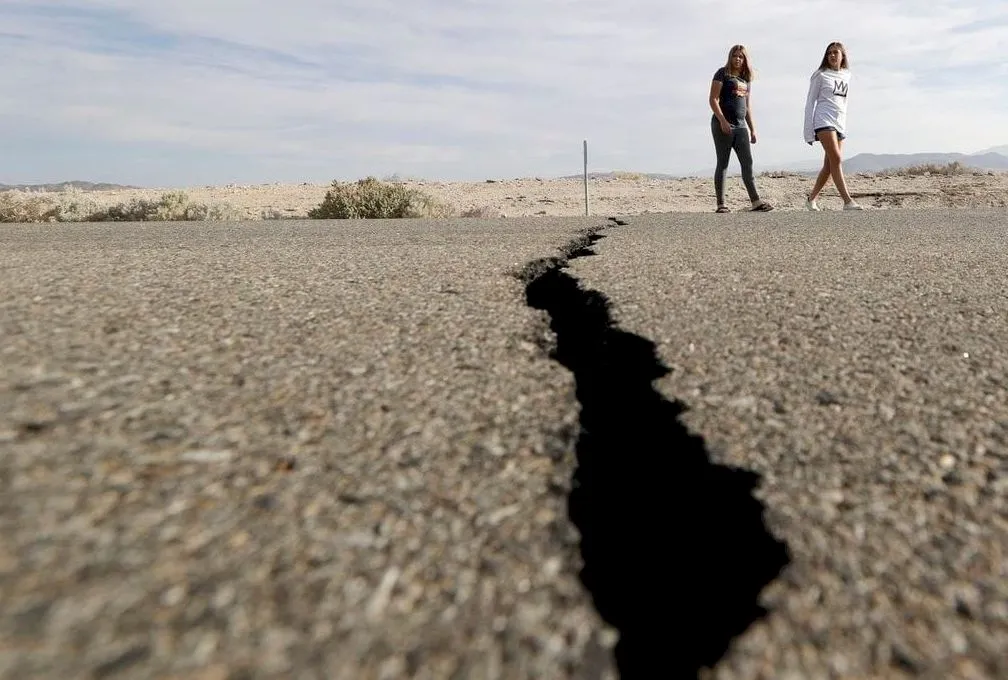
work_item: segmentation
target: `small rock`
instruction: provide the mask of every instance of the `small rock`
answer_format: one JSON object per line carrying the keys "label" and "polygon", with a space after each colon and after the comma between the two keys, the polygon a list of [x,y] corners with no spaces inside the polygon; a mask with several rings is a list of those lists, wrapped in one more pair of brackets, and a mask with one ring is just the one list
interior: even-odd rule
{"label": "small rock", "polygon": [[245,546],[251,538],[250,534],[245,531],[238,531],[230,537],[229,542],[230,547],[234,549],[239,549]]}
{"label": "small rock", "polygon": [[494,511],[487,516],[487,521],[491,526],[495,526],[499,524],[504,520],[516,514],[520,511],[521,507],[518,503],[500,508]]}
{"label": "small rock", "polygon": [[233,456],[232,452],[225,450],[217,450],[201,449],[199,450],[193,450],[182,453],[180,457],[182,461],[188,462],[205,463],[220,463],[229,462]]}
{"label": "small rock", "polygon": [[237,592],[234,586],[230,584],[223,584],[217,591],[213,597],[212,602],[213,606],[218,610],[226,610],[236,599]]}
{"label": "small rock", "polygon": [[408,667],[406,661],[402,656],[397,655],[389,658],[382,662],[378,672],[378,676],[379,680],[392,680],[398,678],[404,677]]}
{"label": "small rock", "polygon": [[[942,481],[948,486],[957,486],[963,484],[963,476],[953,469],[942,476]],[[970,503],[971,506],[973,503]]]}
{"label": "small rock", "polygon": [[551,579],[557,576],[561,571],[563,564],[562,560],[558,557],[552,557],[545,561],[542,568],[542,573],[545,578]]}
{"label": "small rock", "polygon": [[894,666],[913,675],[917,675],[924,666],[917,654],[909,649],[910,648],[898,643],[894,643],[891,648],[891,658]]}
{"label": "small rock", "polygon": [[296,456],[292,455],[286,455],[278,459],[276,467],[277,471],[284,472],[290,472],[296,470],[297,462]]}
{"label": "small rock", "polygon": [[254,507],[263,511],[269,511],[275,508],[277,504],[276,499],[271,494],[261,494],[256,496],[253,502]]}
{"label": "small rock", "polygon": [[167,607],[173,607],[183,602],[186,596],[186,588],[181,585],[177,585],[168,589],[161,597],[161,603]]}
{"label": "small rock", "polygon": [[821,390],[816,395],[815,400],[821,405],[839,405],[841,402],[838,396],[826,390]]}
{"label": "small rock", "polygon": [[101,679],[116,675],[148,659],[151,654],[150,648],[146,645],[139,645],[128,649],[122,653],[106,662],[101,664],[95,668],[92,675],[97,679]]}
{"label": "small rock", "polygon": [[47,404],[34,403],[8,414],[22,434],[37,434],[56,424],[59,419],[59,414],[56,409]]}
{"label": "small rock", "polygon": [[842,491],[838,489],[823,492],[820,497],[823,502],[835,505],[841,504],[844,500],[844,495]]}
{"label": "small rock", "polygon": [[366,611],[366,615],[369,620],[373,622],[381,619],[391,599],[391,594],[400,575],[400,570],[395,567],[391,567],[386,572],[367,605]]}
{"label": "small rock", "polygon": [[749,395],[735,398],[727,402],[729,406],[739,410],[750,411],[755,410],[758,402],[755,396]]}

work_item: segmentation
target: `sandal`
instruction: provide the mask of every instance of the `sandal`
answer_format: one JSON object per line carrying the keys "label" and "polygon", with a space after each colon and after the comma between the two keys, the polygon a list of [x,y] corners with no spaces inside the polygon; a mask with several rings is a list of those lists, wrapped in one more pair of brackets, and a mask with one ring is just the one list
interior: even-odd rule
{"label": "sandal", "polygon": [[752,208],[752,211],[761,212],[768,212],[774,209],[772,205],[766,202],[761,202],[760,204]]}
{"label": "sandal", "polygon": [[726,206],[722,205],[718,206],[715,212],[718,213],[730,213],[730,209]]}

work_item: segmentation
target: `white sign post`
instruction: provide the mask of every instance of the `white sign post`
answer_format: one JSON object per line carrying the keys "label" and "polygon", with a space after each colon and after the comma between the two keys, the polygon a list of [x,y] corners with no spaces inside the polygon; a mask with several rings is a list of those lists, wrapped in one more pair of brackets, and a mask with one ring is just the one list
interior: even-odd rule
{"label": "white sign post", "polygon": [[589,217],[588,176],[587,166],[588,162],[587,147],[587,140],[583,140],[584,164],[584,193],[585,215]]}

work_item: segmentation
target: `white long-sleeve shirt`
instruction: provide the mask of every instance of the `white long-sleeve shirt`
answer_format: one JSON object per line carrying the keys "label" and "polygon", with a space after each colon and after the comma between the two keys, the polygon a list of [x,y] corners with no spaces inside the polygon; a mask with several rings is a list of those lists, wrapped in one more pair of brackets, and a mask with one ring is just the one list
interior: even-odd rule
{"label": "white long-sleeve shirt", "polygon": [[804,126],[804,140],[811,145],[816,140],[814,130],[825,127],[833,127],[841,134],[846,134],[846,114],[848,89],[851,75],[847,69],[837,71],[825,68],[812,73],[805,109]]}

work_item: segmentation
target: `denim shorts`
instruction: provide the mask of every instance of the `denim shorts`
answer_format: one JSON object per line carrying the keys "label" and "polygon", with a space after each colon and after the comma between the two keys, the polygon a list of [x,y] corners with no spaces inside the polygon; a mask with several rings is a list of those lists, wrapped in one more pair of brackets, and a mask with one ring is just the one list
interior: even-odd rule
{"label": "denim shorts", "polygon": [[837,133],[838,139],[842,141],[846,138],[846,135],[841,133],[837,131],[835,127],[831,126],[816,128],[814,132],[818,141],[818,133],[822,131],[833,131]]}

